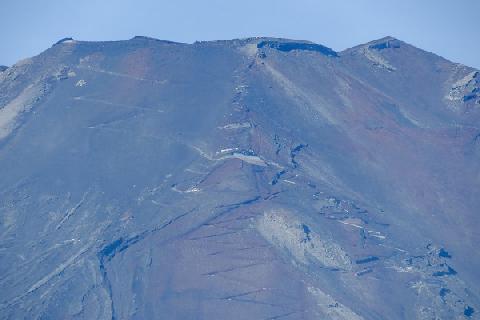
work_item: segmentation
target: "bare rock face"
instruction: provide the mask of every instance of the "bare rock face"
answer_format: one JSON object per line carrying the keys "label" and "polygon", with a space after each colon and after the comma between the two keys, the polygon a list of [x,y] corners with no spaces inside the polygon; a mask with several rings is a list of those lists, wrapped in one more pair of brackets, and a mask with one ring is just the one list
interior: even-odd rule
{"label": "bare rock face", "polygon": [[137,36],[129,41],[87,42],[65,38],[41,54],[0,71],[0,319],[477,319],[480,306],[479,208],[480,204],[480,72],[389,37],[339,52],[307,41],[261,38],[183,44]]}
{"label": "bare rock face", "polygon": [[258,224],[258,228],[261,234],[272,244],[285,249],[300,263],[307,264],[311,262],[318,263],[322,266],[336,270],[351,270],[351,261],[349,257],[341,247],[335,243],[334,239],[324,239],[316,233],[311,231],[309,227],[284,213],[269,212],[259,219]]}

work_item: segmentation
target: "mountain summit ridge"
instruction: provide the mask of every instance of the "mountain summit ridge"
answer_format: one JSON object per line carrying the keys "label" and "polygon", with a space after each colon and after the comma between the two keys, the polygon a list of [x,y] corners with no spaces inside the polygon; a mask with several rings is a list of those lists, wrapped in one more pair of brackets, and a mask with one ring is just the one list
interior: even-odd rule
{"label": "mountain summit ridge", "polygon": [[132,40],[97,42],[64,39],[37,56],[19,62],[0,73],[0,221],[1,275],[0,318],[163,319],[360,319],[476,319],[480,305],[480,259],[478,255],[480,191],[480,76],[477,70],[454,63],[390,37],[338,52],[312,42],[271,38],[254,38],[186,44],[135,36]]}

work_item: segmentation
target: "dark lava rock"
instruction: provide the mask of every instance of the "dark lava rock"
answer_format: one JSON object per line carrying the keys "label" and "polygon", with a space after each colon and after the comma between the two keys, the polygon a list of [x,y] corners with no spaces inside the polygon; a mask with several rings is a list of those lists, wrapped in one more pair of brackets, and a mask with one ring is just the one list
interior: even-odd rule
{"label": "dark lava rock", "polygon": [[295,50],[311,51],[318,52],[324,55],[328,56],[337,57],[338,55],[336,52],[329,48],[321,45],[312,43],[296,42],[267,41],[263,41],[258,43],[257,48],[264,48],[266,47],[275,49],[281,51],[285,52],[289,52]]}

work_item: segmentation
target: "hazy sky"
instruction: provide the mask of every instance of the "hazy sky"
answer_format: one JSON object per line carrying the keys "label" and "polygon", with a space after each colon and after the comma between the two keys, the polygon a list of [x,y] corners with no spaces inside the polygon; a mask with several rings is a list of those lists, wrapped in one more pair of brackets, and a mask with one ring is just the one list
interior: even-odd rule
{"label": "hazy sky", "polygon": [[393,36],[421,48],[438,54],[453,61],[480,68],[480,0],[290,0],[127,0],[1,0],[0,37],[1,41],[0,64],[10,65],[23,58],[38,54],[63,37],[70,36],[78,40],[109,40],[128,39],[136,35],[144,35],[162,39],[189,43],[200,40],[228,39],[255,36],[271,36],[310,40],[331,47],[337,51],[389,35]]}

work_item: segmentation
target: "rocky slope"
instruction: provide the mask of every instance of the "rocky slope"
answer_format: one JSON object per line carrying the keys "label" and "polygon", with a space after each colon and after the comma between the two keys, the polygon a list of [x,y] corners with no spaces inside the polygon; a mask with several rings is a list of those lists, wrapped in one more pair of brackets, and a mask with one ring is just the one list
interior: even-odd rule
{"label": "rocky slope", "polygon": [[182,44],[137,36],[129,41],[87,42],[66,38],[39,55],[1,71],[0,75],[0,319],[476,319],[480,311],[480,256],[478,252],[480,217],[480,72],[388,37],[340,52],[306,41],[262,38]]}

